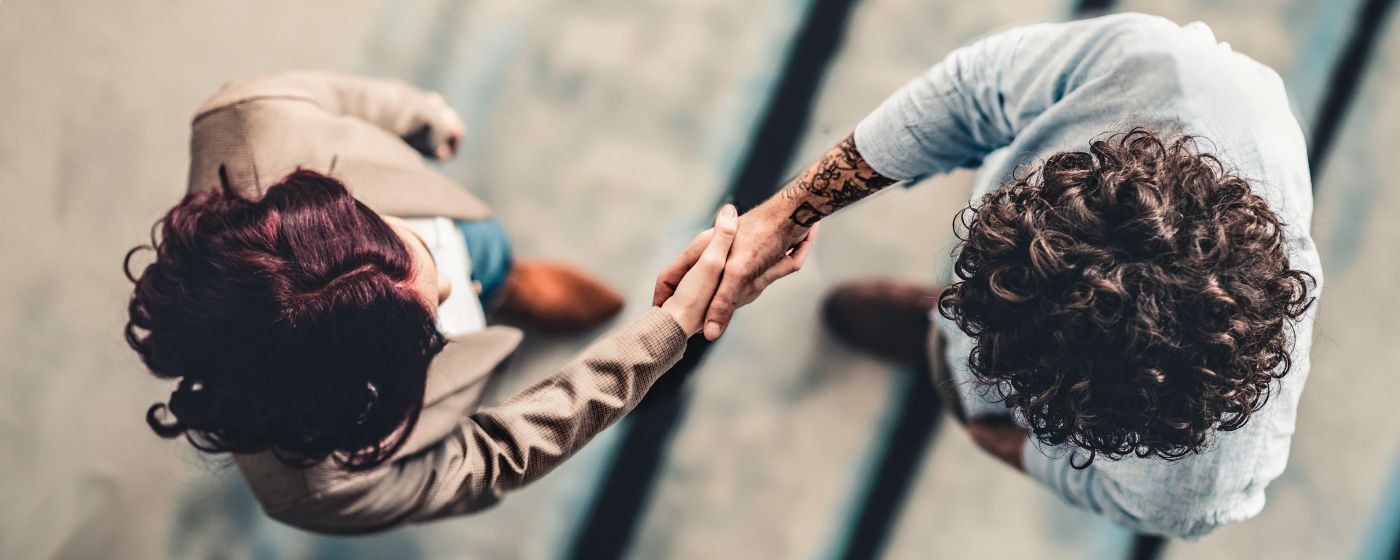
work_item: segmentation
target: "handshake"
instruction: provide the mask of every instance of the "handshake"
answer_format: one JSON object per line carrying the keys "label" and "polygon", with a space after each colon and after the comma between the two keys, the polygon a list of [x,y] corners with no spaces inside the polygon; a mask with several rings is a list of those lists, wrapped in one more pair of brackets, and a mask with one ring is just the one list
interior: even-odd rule
{"label": "handshake", "polygon": [[818,225],[803,226],[789,219],[779,206],[780,200],[774,199],[739,217],[734,206],[727,204],[718,212],[714,227],[698,234],[674,261],[668,264],[659,275],[655,285],[653,303],[672,315],[688,336],[703,331],[706,338],[713,341],[722,335],[736,309],[754,301],[769,284],[800,269],[812,247]]}

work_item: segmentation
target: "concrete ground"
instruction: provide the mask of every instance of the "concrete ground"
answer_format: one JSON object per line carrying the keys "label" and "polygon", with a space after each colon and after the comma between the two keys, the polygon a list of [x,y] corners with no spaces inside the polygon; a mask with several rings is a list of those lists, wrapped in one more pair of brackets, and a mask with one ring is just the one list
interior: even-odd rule
{"label": "concrete ground", "polygon": [[[227,2],[2,0],[0,9],[0,324],[0,558],[554,558],[566,556],[622,435],[611,429],[567,465],[484,514],[357,539],[315,538],[264,519],[235,471],[148,432],[142,412],[171,389],[149,377],[120,337],[129,285],[120,272],[121,257],[184,190],[189,112],[227,80],[288,68],[315,67],[397,77],[440,91],[462,112],[470,131],[461,157],[443,168],[494,205],[523,254],[563,260],[591,269],[625,291],[633,314],[648,304],[653,274],[706,221],[743,159],[811,1],[377,0]],[[930,280],[944,270],[953,213],[963,205],[972,174],[963,172],[881,196],[829,221],[808,267],[746,308],[690,381],[685,419],[671,440],[627,555],[638,558],[809,558],[830,556],[841,544],[909,373],[841,349],[816,325],[818,295],[837,282],[870,275]],[[1391,280],[1400,272],[1400,182],[1387,170],[1400,142],[1400,29],[1393,14],[1382,31],[1329,158],[1318,168],[1316,232],[1327,274],[1313,363],[1288,472],[1271,487],[1265,513],[1194,543],[1170,543],[1167,557],[1365,557],[1396,540],[1392,503],[1400,496],[1400,420],[1390,402],[1400,391],[1400,307]],[[1080,558],[1125,556],[1133,535],[1059,503],[1052,495],[978,453],[964,435],[945,426],[922,461],[884,549],[888,557]],[[864,0],[856,3],[841,44],[821,84],[793,168],[832,145],[885,96],[961,43],[1014,24],[1071,17],[1064,0]],[[1245,2],[1123,0],[1115,7],[1210,23],[1219,38],[1281,72],[1310,131],[1362,0],[1252,0]],[[587,343],[589,337],[531,337],[494,399],[537,378]]]}

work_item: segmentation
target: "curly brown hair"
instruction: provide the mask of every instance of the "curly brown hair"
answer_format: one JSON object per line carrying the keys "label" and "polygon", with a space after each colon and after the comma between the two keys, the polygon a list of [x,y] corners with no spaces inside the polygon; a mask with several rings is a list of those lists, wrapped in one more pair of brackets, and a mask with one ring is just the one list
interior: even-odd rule
{"label": "curly brown hair", "polygon": [[963,230],[955,271],[959,280],[941,293],[939,311],[976,340],[969,363],[975,377],[1026,419],[1037,440],[1048,445],[1068,444],[1088,453],[1087,465],[1097,456],[1178,459],[1205,449],[1212,431],[1241,429],[1269,398],[1271,382],[1290,371],[1291,326],[1312,304],[1310,273],[1290,267],[1281,221],[1246,180],[1200,149],[1195,137],[1163,138],[1148,129],[1138,128],[1092,141],[1089,152],[1057,152],[1037,167],[1020,169],[1009,182],[960,214]]}

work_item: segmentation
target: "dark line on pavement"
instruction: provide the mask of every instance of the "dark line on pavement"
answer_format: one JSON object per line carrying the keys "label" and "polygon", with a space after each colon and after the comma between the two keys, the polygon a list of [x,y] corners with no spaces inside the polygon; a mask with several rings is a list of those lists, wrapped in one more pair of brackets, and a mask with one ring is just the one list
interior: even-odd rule
{"label": "dark line on pavement", "polygon": [[[942,405],[938,399],[928,369],[921,368],[910,388],[908,397],[902,401],[894,429],[878,459],[875,478],[862,500],[855,518],[855,524],[840,558],[849,559],[878,558],[882,553],[905,500],[918,474],[918,468],[928,447],[932,445],[936,428],[942,417]],[[1071,15],[1076,18],[1090,17],[1112,10],[1115,0],[1078,0]]]}
{"label": "dark line on pavement", "polygon": [[[699,338],[689,347],[683,360],[660,380],[633,414],[607,477],[596,494],[586,520],[569,553],[570,558],[582,560],[622,557],[631,545],[658,479],[667,446],[682,422],[688,400],[681,388],[701,363],[710,345]],[[790,49],[781,78],[751,140],[746,158],[727,191],[740,209],[747,210],[775,191],[800,141],[823,75],[841,44],[850,11],[857,0],[816,0],[807,12]]]}
{"label": "dark line on pavement", "polygon": [[710,343],[699,335],[691,340],[682,359],[655,384],[641,404],[629,416],[626,435],[613,459],[606,479],[597,490],[591,507],[569,553],[569,558],[584,560],[622,558],[631,543],[648,504],[663,463],[664,454],[672,436],[683,420],[688,402],[680,392],[686,381],[702,362]]}
{"label": "dark line on pavement", "polygon": [[1333,68],[1330,81],[1319,110],[1317,119],[1309,143],[1309,162],[1315,191],[1321,167],[1332,149],[1348,110],[1352,104],[1382,28],[1395,0],[1367,0],[1358,13],[1346,46]]}
{"label": "dark line on pavement", "polygon": [[1077,0],[1072,11],[1076,19],[1092,17],[1106,13],[1112,9],[1116,3],[1116,0]]}
{"label": "dark line on pavement", "polygon": [[810,9],[790,52],[784,72],[765,114],[751,140],[746,157],[729,190],[736,206],[743,212],[760,203],[780,187],[789,166],[799,146],[826,71],[843,41],[849,15],[857,0],[816,0]]}
{"label": "dark line on pavement", "polygon": [[943,406],[932,383],[932,374],[926,366],[896,373],[912,376],[896,411],[897,420],[880,453],[844,548],[837,557],[849,560],[877,558],[881,556],[904,503],[916,479],[924,456],[943,417]]}
{"label": "dark line on pavement", "polygon": [[1129,554],[1129,560],[1159,560],[1163,555],[1168,541],[1163,536],[1139,533],[1135,538]]}

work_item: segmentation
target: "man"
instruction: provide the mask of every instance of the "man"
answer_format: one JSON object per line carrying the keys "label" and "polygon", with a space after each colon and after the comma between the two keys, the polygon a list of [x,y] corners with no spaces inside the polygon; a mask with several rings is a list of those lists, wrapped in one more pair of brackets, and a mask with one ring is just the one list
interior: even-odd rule
{"label": "man", "polygon": [[[1014,29],[960,49],[881,104],[846,139],[762,205],[745,214],[704,332],[711,340],[721,335],[734,309],[753,300],[776,276],[768,268],[821,219],[888,185],[980,164],[971,205],[963,215],[955,283],[943,289],[873,281],[839,288],[826,301],[826,321],[848,342],[893,359],[914,363],[930,355],[937,384],[978,445],[1076,505],[1140,531],[1192,539],[1261,511],[1265,488],[1285,467],[1299,397],[1307,375],[1314,301],[1323,280],[1318,255],[1308,233],[1312,202],[1305,144],[1277,74],[1216,40],[1204,24],[1177,25],[1161,18],[1131,14]],[[664,298],[704,242],[703,235],[658,279],[657,298]]]}

